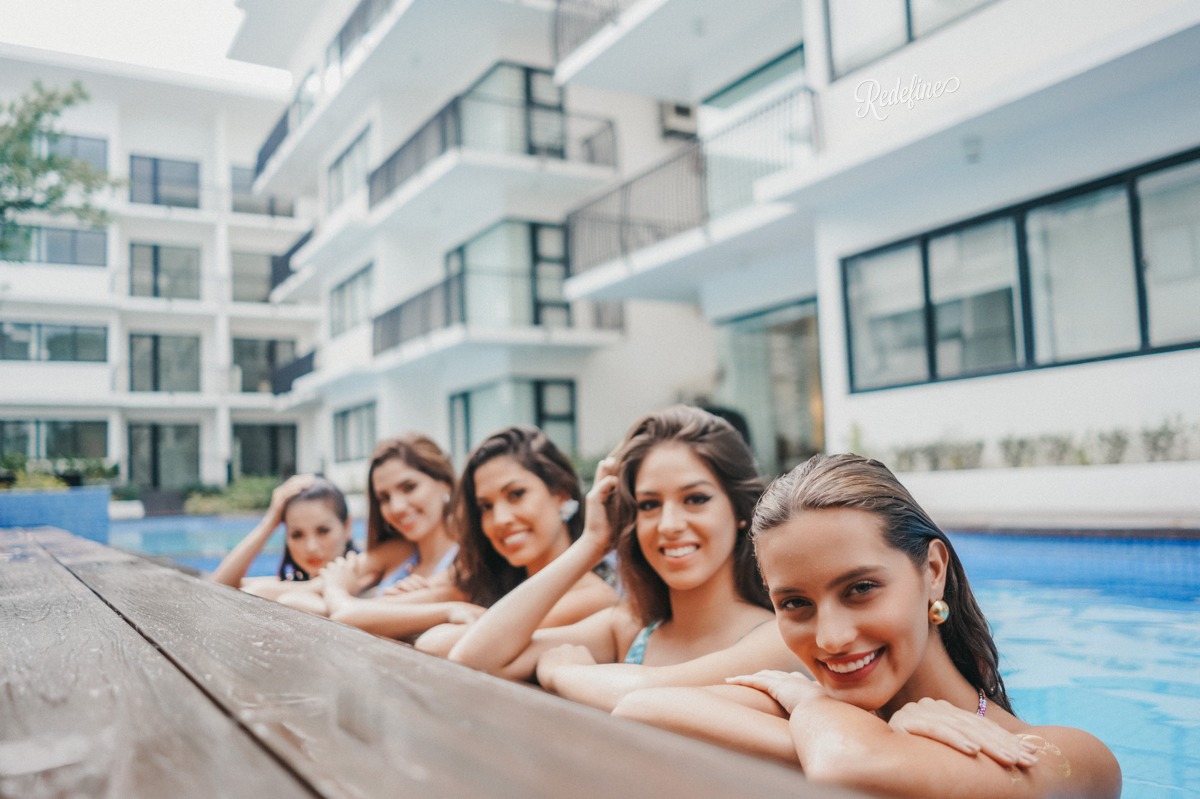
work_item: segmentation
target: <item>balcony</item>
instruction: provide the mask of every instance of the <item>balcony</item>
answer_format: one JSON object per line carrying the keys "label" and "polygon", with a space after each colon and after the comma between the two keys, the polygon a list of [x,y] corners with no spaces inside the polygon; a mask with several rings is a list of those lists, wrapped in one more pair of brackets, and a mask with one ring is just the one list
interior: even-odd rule
{"label": "balcony", "polygon": [[744,0],[734,3],[723,0],[560,0],[555,7],[554,34],[557,80],[562,84],[591,86],[689,104],[696,103],[761,66],[764,58],[791,50],[804,38],[801,4],[791,0]]}
{"label": "balcony", "polygon": [[314,368],[316,351],[314,350],[296,359],[290,363],[284,365],[275,370],[272,380],[272,393],[276,395],[284,394],[291,391],[294,383],[297,379],[312,372]]}
{"label": "balcony", "polygon": [[539,300],[535,280],[529,272],[482,271],[455,275],[415,295],[375,318],[373,325],[373,352],[375,356],[393,352],[390,363],[407,363],[429,355],[464,346],[542,347],[547,346],[590,348],[611,342],[614,332],[623,329],[623,316],[620,303],[569,303],[559,300]]}
{"label": "balcony", "polygon": [[[720,243],[728,235],[742,241],[757,234],[763,225],[777,221],[782,210],[756,201],[755,186],[761,180],[804,163],[814,153],[814,94],[806,86],[787,92],[721,132],[690,145],[654,167],[570,213],[566,219],[573,273],[571,295],[598,297],[631,296],[596,292],[627,280],[634,274]],[[665,285],[645,296],[679,299],[689,297],[696,276],[676,285],[684,294],[672,294]],[[649,253],[664,247],[672,252],[657,258]],[[666,242],[694,238],[673,249]]]}
{"label": "balcony", "polygon": [[308,231],[298,238],[284,254],[272,257],[271,266],[271,287],[272,291],[287,280],[293,274],[292,261],[297,252],[301,250],[309,241],[314,236],[315,228]]}
{"label": "balcony", "polygon": [[[581,196],[610,177],[616,158],[615,128],[611,120],[565,112],[557,109],[466,94],[453,99],[418,130],[369,176],[368,204],[372,211],[403,192],[403,188],[419,176],[437,171],[432,166],[450,152],[479,154],[474,163],[494,181],[514,180],[510,188],[537,187],[541,204],[552,205]],[[466,182],[452,191],[466,190],[456,205],[480,187],[478,175],[465,175]],[[577,165],[583,169],[549,167],[554,162]],[[452,171],[454,164],[445,164],[446,171]],[[430,183],[438,177],[430,175]]]}
{"label": "balcony", "polygon": [[[486,65],[519,55],[510,51],[516,44],[548,37],[553,3],[500,0],[407,0],[363,0],[348,16],[343,27],[328,44],[326,62],[309,72],[294,100],[262,143],[256,164],[256,185],[261,191],[293,196],[309,193],[315,188],[316,174],[312,167],[344,132],[345,121],[381,96],[405,108],[428,109],[455,93]],[[278,16],[298,14],[288,3],[256,3],[230,53],[241,60],[261,61],[264,46],[274,54],[267,60],[276,66],[289,66],[285,52],[293,43],[277,26],[264,21]]]}

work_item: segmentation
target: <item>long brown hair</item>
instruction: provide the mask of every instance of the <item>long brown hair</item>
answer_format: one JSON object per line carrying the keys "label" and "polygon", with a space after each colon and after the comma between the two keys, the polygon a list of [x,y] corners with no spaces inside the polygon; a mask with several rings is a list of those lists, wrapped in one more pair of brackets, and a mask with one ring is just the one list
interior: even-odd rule
{"label": "long brown hair", "polygon": [[974,686],[984,691],[990,700],[1012,713],[1011,703],[999,671],[998,652],[986,620],[974,597],[961,562],[949,540],[888,468],[878,461],[851,454],[817,455],[776,480],[766,490],[755,511],[751,534],[755,538],[785,523],[799,511],[838,508],[852,508],[868,512],[880,518],[882,533],[889,546],[904,553],[921,570],[927,565],[929,544],[934,539],[941,541],[947,550],[949,559],[943,598],[951,612],[946,622],[937,627],[949,656],[961,674]]}
{"label": "long brown hair", "polygon": [[[375,470],[384,463],[396,459],[437,481],[447,484],[452,494],[455,487],[455,476],[452,464],[449,458],[434,441],[421,433],[407,432],[392,438],[380,441],[373,452],[367,478],[367,531],[366,536],[368,553],[381,542],[392,539],[403,539],[402,535],[386,522],[374,490],[373,479]],[[443,513],[448,520],[452,505],[446,501]]]}
{"label": "long brown hair", "polygon": [[744,600],[768,609],[772,607],[761,579],[748,533],[749,521],[763,486],[753,455],[743,437],[727,421],[696,407],[677,405],[644,416],[631,427],[616,453],[618,485],[607,505],[610,522],[617,531],[618,572],[627,597],[644,624],[672,618],[668,586],[648,562],[637,539],[636,479],[643,462],[654,446],[667,443],[681,443],[700,459],[714,475],[730,501],[738,524],[733,554],[733,566],[736,590]]}
{"label": "long brown hair", "polygon": [[[482,516],[476,495],[475,474],[481,466],[497,457],[507,456],[540,479],[552,493],[560,493],[582,505],[582,495],[578,479],[571,462],[539,428],[527,425],[518,425],[495,432],[476,447],[468,457],[455,498],[455,516],[461,535],[460,550],[455,563],[456,582],[470,602],[488,607],[527,578],[526,569],[512,565],[497,552],[483,531]],[[571,542],[579,538],[583,528],[583,512],[577,512],[566,523]]]}

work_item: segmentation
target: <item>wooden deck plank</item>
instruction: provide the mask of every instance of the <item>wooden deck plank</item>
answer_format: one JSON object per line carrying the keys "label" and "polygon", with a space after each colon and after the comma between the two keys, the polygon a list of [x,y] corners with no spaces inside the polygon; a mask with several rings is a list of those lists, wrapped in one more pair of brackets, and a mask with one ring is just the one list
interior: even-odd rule
{"label": "wooden deck plank", "polygon": [[[140,635],[23,532],[7,530],[0,534],[0,797],[44,797],[238,797],[311,796],[311,792]],[[228,781],[230,771],[239,774],[236,784]]]}
{"label": "wooden deck plank", "polygon": [[548,797],[843,796],[848,794],[807,784],[796,771],[609,716],[523,686],[495,679],[367,634],[71,537],[45,541],[56,557],[160,647],[214,698],[326,797],[360,797],[411,795],[426,797]]}

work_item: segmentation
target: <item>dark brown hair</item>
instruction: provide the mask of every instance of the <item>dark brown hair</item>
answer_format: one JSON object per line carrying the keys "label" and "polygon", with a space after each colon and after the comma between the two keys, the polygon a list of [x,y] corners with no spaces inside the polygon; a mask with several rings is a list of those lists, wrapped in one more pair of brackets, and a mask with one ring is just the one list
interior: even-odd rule
{"label": "dark brown hair", "polygon": [[768,609],[772,608],[758,570],[748,532],[750,518],[763,486],[753,455],[743,437],[727,421],[696,407],[678,405],[645,415],[632,426],[616,452],[618,485],[607,503],[609,519],[617,533],[618,570],[623,588],[636,613],[644,624],[672,618],[668,586],[648,562],[637,539],[636,479],[642,464],[652,449],[660,444],[675,443],[688,447],[711,471],[730,501],[738,524],[733,554],[735,585],[742,599]]}
{"label": "dark brown hair", "polygon": [[[577,476],[571,462],[540,429],[527,425],[518,425],[495,432],[476,447],[468,457],[454,501],[456,521],[461,534],[460,550],[455,563],[455,576],[458,585],[470,602],[488,607],[528,577],[525,569],[511,565],[494,548],[482,529],[482,516],[476,494],[475,473],[484,464],[498,457],[507,456],[540,479],[552,493],[560,493],[576,501],[582,510],[582,495]],[[572,542],[579,537],[583,528],[583,512],[577,512],[565,523]]]}
{"label": "dark brown hair", "polygon": [[938,627],[944,645],[955,666],[972,685],[983,690],[991,700],[1012,713],[1012,707],[999,671],[998,653],[986,620],[974,597],[961,562],[949,540],[887,467],[878,461],[850,454],[827,456],[817,455],[776,480],[766,490],[755,512],[751,531],[754,538],[785,523],[799,511],[838,508],[851,508],[867,511],[880,519],[882,533],[890,547],[905,553],[920,570],[927,564],[929,544],[934,539],[941,541],[947,550],[949,559],[943,598],[951,612],[946,622]]}
{"label": "dark brown hair", "polygon": [[[386,462],[396,459],[437,481],[447,484],[451,493],[455,487],[455,473],[450,459],[433,440],[422,434],[414,432],[408,432],[378,443],[373,453],[367,477],[367,521],[366,544],[368,552],[375,548],[380,542],[404,537],[383,519],[380,504],[374,491],[373,478],[376,469]],[[447,501],[443,512],[448,518],[453,505]]]}
{"label": "dark brown hair", "polygon": [[[285,546],[278,573],[279,579],[290,581],[307,581],[312,577],[297,564],[292,556],[286,535],[286,520],[288,509],[295,503],[305,501],[317,501],[325,503],[342,524],[346,524],[349,518],[348,508],[344,494],[334,483],[323,477],[317,477],[312,485],[290,498],[283,506],[281,516],[285,523]],[[348,537],[345,553],[356,551],[352,538]]]}

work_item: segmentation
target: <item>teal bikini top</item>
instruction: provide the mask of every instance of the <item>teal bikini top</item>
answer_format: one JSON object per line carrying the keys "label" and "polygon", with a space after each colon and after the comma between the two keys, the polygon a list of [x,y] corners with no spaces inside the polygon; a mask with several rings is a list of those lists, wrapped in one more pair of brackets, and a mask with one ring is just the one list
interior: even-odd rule
{"label": "teal bikini top", "polygon": [[623,662],[627,664],[641,665],[643,661],[647,643],[651,635],[661,624],[663,620],[660,619],[641,629],[635,638],[626,655]]}

